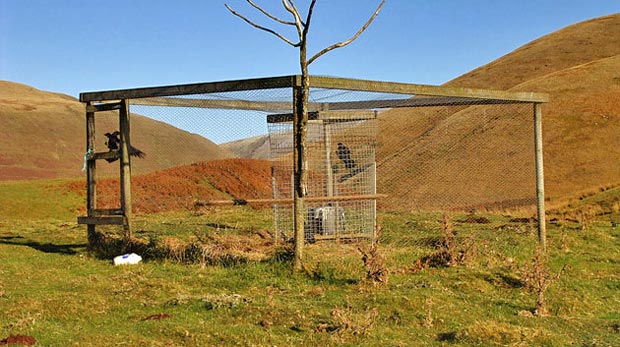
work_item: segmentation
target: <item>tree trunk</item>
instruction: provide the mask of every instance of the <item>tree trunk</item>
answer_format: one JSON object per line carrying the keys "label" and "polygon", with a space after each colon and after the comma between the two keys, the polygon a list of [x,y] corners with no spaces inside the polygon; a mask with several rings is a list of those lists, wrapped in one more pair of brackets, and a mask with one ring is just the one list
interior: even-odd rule
{"label": "tree trunk", "polygon": [[306,49],[305,40],[300,47],[301,83],[301,87],[296,87],[294,95],[295,104],[294,121],[294,159],[295,163],[294,172],[294,224],[295,238],[294,261],[294,271],[301,271],[303,268],[303,251],[305,239],[304,230],[305,213],[304,198],[307,193],[308,161],[307,163],[306,149],[308,114],[309,84],[308,66],[306,58]]}

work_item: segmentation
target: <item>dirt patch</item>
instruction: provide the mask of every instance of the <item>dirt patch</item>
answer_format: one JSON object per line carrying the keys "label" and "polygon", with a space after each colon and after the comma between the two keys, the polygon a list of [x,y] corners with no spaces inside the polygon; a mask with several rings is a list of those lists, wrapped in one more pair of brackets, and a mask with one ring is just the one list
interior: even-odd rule
{"label": "dirt patch", "polygon": [[492,222],[487,218],[485,217],[478,217],[471,215],[473,216],[468,216],[462,219],[456,221],[461,223],[476,224],[488,224]]}
{"label": "dirt patch", "polygon": [[140,321],[156,320],[160,320],[170,318],[172,317],[168,314],[164,313],[158,313],[160,314],[156,314],[145,317],[139,320],[142,320]]}
{"label": "dirt patch", "polygon": [[33,345],[36,343],[36,339],[30,336],[24,335],[12,335],[2,340],[0,340],[0,345]]}

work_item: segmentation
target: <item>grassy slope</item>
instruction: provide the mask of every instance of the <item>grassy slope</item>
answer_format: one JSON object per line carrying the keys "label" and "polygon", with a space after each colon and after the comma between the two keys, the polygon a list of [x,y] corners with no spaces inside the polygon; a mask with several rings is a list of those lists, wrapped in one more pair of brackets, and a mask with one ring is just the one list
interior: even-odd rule
{"label": "grassy slope", "polygon": [[[0,179],[14,179],[78,177],[81,173],[85,143],[85,135],[84,106],[75,99],[65,95],[41,91],[24,85],[0,80],[0,112],[2,124],[0,128],[0,146],[4,149],[0,155]],[[162,122],[155,121],[135,114],[132,118],[132,144],[147,153],[147,158],[141,161],[136,161],[134,172],[141,173],[202,160],[226,158],[231,156],[230,152],[221,149],[210,141],[199,136],[182,131]],[[113,113],[107,112],[97,114],[97,131],[96,146],[99,151],[105,150],[103,133],[118,130],[118,117]],[[118,169],[117,165],[105,165],[100,165],[100,174],[105,175],[115,174]]]}
{"label": "grassy slope", "polygon": [[[438,214],[389,213],[380,215],[383,231],[381,251],[391,272],[387,286],[375,286],[362,280],[364,269],[355,245],[315,245],[307,248],[309,275],[290,276],[290,264],[277,261],[239,265],[231,267],[179,265],[171,262],[151,261],[132,267],[114,267],[109,260],[92,258],[85,251],[85,230],[73,223],[54,220],[9,221],[0,217],[0,297],[0,339],[13,334],[31,335],[45,346],[82,345],[86,346],[135,345],[164,346],[246,345],[259,346],[287,345],[312,346],[367,346],[386,345],[473,346],[538,345],[616,346],[620,339],[620,313],[617,296],[620,283],[617,267],[620,262],[620,229],[610,227],[608,216],[595,218],[585,231],[577,223],[551,224],[549,230],[551,266],[554,273],[566,264],[568,271],[548,289],[547,298],[551,316],[542,318],[525,317],[518,313],[533,309],[535,297],[521,287],[519,271],[530,260],[536,237],[528,224],[510,222],[508,216],[487,215],[491,224],[458,223],[464,216],[453,216],[452,220],[460,243],[472,237],[477,241],[467,266],[428,269],[414,274],[409,271],[416,258],[433,252],[432,244],[441,236]],[[247,228],[249,219],[255,227],[268,228],[270,211],[233,210],[229,213],[198,215],[180,212],[155,215],[143,221],[145,230],[167,228],[184,223],[195,232],[209,225],[227,225],[234,230]],[[164,313],[170,317],[158,320],[144,318]],[[244,223],[235,224],[235,216],[242,216]]]}
{"label": "grassy slope", "polygon": [[[567,264],[569,270],[550,288],[547,297],[551,317],[539,318],[518,315],[533,308],[535,297],[523,288],[519,271],[528,263],[536,242],[532,225],[510,221],[511,216],[487,215],[490,224],[470,224],[460,214],[452,217],[459,245],[474,240],[467,265],[428,269],[415,274],[410,271],[417,258],[433,253],[441,234],[438,213],[380,213],[379,220],[383,227],[381,252],[391,273],[387,286],[375,286],[363,280],[365,270],[355,244],[343,245],[318,244],[306,248],[308,275],[291,276],[289,263],[277,261],[244,264],[230,267],[182,265],[167,261],[152,260],[134,267],[113,268],[109,259],[95,259],[87,253],[84,227],[75,225],[75,211],[84,204],[80,195],[67,190],[68,181],[4,181],[0,186],[0,195],[8,198],[0,209],[0,322],[0,339],[13,334],[33,335],[44,346],[74,345],[105,346],[117,344],[164,346],[243,345],[265,346],[291,344],[303,346],[386,345],[476,346],[481,345],[582,345],[615,346],[620,339],[620,315],[616,294],[620,286],[618,273],[620,238],[618,206],[620,188],[613,188],[572,202],[571,206],[554,212],[564,222],[549,224],[549,241],[553,273]],[[138,216],[134,222],[137,237],[215,238],[272,228],[270,209],[220,208],[200,214],[185,210]],[[156,177],[201,177],[230,172],[227,165],[243,165],[243,160],[228,160],[178,168]],[[594,211],[583,231],[580,210]],[[232,175],[224,191],[239,189]],[[144,318],[165,313],[169,318],[154,320]],[[154,184],[165,193],[163,181]],[[244,238],[235,238],[242,248]],[[228,181],[220,176],[218,182]]]}

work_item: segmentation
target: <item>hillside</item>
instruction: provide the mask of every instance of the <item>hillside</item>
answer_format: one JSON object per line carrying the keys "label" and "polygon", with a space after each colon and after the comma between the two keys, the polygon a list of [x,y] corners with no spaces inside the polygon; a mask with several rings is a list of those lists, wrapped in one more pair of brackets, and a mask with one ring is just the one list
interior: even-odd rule
{"label": "hillside", "polygon": [[[194,163],[145,174],[140,174],[132,176],[132,197],[133,211],[139,213],[152,213],[166,211],[192,209],[196,200],[223,200],[242,199],[270,198],[272,193],[271,184],[271,163],[267,161],[251,159],[233,159],[212,160]],[[120,188],[118,179],[109,178],[98,181],[98,208],[114,208],[118,206]],[[83,181],[73,181],[67,184],[68,190],[83,196],[86,192],[85,185]]]}
{"label": "hillside", "polygon": [[[0,180],[13,179],[53,178],[76,177],[82,175],[83,155],[85,148],[85,125],[84,106],[75,99],[66,95],[42,91],[25,85],[0,80],[0,145],[3,149],[0,155]],[[197,135],[186,132],[159,121],[132,114],[132,144],[147,153],[145,160],[134,160],[134,173],[147,172],[202,160],[217,159],[231,157],[230,152],[221,149],[212,142]],[[97,113],[97,136],[96,143],[98,152],[105,150],[105,132],[111,132],[118,129],[118,121],[115,113]],[[103,163],[98,166],[98,174],[109,175],[117,173],[118,165]]]}
{"label": "hillside", "polygon": [[220,147],[231,152],[236,156],[241,158],[270,159],[270,150],[269,135],[261,135],[245,139],[225,143],[220,145]]}
{"label": "hillside", "polygon": [[[495,61],[451,81],[446,85],[550,93],[551,102],[543,106],[543,119],[546,189],[547,197],[553,200],[566,198],[582,192],[620,183],[620,152],[615,144],[620,137],[620,15],[616,14],[579,23],[538,39]],[[484,110],[480,107],[401,109],[384,112],[379,121],[378,176],[378,189],[391,196],[390,202],[395,205],[422,208],[469,207],[494,205],[509,206],[533,203],[534,197],[532,115],[531,107],[514,111],[497,107]]]}

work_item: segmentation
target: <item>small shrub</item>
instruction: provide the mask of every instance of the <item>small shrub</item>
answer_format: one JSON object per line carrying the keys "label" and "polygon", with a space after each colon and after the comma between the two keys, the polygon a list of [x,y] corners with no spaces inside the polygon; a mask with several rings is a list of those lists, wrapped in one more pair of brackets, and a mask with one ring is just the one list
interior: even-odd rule
{"label": "small shrub", "polygon": [[475,260],[477,253],[477,238],[475,233],[470,234],[466,241],[460,244],[457,242],[456,235],[448,215],[445,213],[441,222],[442,238],[436,245],[437,250],[431,254],[420,258],[416,260],[410,270],[414,273],[421,271],[429,267],[446,267],[469,264]]}
{"label": "small shrub", "polygon": [[544,251],[538,247],[530,264],[527,264],[521,271],[521,276],[524,289],[531,293],[535,293],[537,298],[533,314],[536,316],[548,316],[548,311],[546,305],[546,301],[545,294],[550,285],[559,278],[564,271],[566,266],[562,267],[558,274],[554,275],[550,273],[548,262],[548,257]]}
{"label": "small shrub", "polygon": [[358,247],[358,251],[362,254],[362,261],[366,269],[366,280],[370,281],[374,284],[387,284],[389,271],[385,265],[384,257],[379,253],[378,245],[381,229],[378,225],[375,239],[372,243],[370,248],[367,252],[360,247]]}
{"label": "small shrub", "polygon": [[366,335],[375,325],[378,318],[378,312],[377,308],[371,308],[367,307],[363,312],[357,312],[348,304],[344,307],[336,307],[331,311],[329,321],[318,324],[315,330],[318,332],[325,332],[336,333],[341,335],[345,334],[356,335]]}

